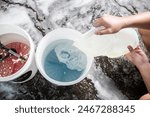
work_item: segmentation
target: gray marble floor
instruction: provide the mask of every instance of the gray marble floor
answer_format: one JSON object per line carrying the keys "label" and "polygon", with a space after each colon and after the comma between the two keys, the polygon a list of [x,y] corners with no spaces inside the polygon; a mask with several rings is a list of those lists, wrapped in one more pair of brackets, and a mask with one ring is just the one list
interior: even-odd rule
{"label": "gray marble floor", "polygon": [[[40,39],[50,31],[57,28],[61,27],[65,27],[75,29],[83,33],[89,30],[92,26],[93,20],[105,14],[109,14],[118,16],[122,16],[133,15],[141,12],[150,11],[150,0],[0,0],[0,23],[8,23],[18,25],[27,31],[30,35],[34,41],[37,46]],[[64,87],[59,87],[52,84],[47,81],[43,78],[39,72],[36,75],[32,80],[23,84],[14,84],[10,82],[6,83],[0,83],[0,99],[137,99],[145,93],[147,92],[145,86],[137,69],[130,63],[122,57],[114,59],[112,59],[105,57],[96,57],[92,67],[87,76],[84,80],[77,84],[72,86]]]}

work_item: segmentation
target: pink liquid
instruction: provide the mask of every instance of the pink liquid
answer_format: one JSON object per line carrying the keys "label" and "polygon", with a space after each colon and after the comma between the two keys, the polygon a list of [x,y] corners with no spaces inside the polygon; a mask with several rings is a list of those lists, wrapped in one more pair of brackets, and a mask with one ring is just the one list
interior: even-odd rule
{"label": "pink liquid", "polygon": [[[10,56],[1,62],[0,63],[0,77],[5,77],[13,74],[20,70],[24,65],[25,64],[27,60],[25,61],[22,60],[17,58],[18,57],[16,57],[12,55]],[[17,52],[19,54],[27,59],[28,59],[29,54],[28,56],[28,54],[30,49],[29,46],[23,43],[17,42],[12,42],[14,43],[10,43],[4,46],[6,46],[6,47],[15,49]],[[4,56],[6,53],[6,52],[1,49],[0,50],[0,55]]]}

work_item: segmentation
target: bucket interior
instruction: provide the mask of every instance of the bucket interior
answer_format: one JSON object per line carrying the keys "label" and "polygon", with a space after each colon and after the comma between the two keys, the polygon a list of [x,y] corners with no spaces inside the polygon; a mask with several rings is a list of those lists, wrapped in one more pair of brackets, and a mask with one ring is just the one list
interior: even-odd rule
{"label": "bucket interior", "polygon": [[21,35],[13,33],[6,33],[8,34],[4,34],[0,35],[0,39],[1,43],[5,44],[4,45],[14,42],[20,42],[25,44],[29,46],[30,46],[30,44],[28,40],[24,37]]}
{"label": "bucket interior", "polygon": [[[67,68],[66,64],[63,63],[59,61],[56,55],[56,53],[55,49],[59,44],[63,44],[64,47],[66,43],[67,43],[71,45],[75,42],[74,41],[67,39],[62,39],[54,41],[47,46],[43,51],[41,54],[42,54],[42,68],[43,68],[45,73],[49,79],[49,80],[52,79],[59,82],[71,82],[76,80],[80,78],[85,71],[86,70],[86,66],[85,68],[84,70],[80,71],[74,70],[70,70],[72,69]],[[86,58],[84,61],[86,62],[86,64],[87,66],[87,57],[85,54]]]}
{"label": "bucket interior", "polygon": [[7,56],[7,58],[6,58],[0,62],[0,80],[8,76],[14,75],[18,73],[22,68],[23,70],[23,68],[27,61],[29,56],[30,48],[30,44],[28,40],[24,37],[21,35],[14,33],[8,33],[0,35],[0,39],[1,43],[18,54],[26,58],[26,61],[18,60],[20,59],[15,56],[7,52],[3,49],[0,49],[0,54],[2,59],[2,56],[5,57]]}

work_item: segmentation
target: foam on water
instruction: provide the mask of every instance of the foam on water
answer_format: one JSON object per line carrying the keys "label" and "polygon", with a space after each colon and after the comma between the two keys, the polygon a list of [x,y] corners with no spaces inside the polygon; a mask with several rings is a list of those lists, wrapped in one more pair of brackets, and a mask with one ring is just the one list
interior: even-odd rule
{"label": "foam on water", "polygon": [[81,71],[85,69],[87,61],[86,63],[86,57],[84,53],[77,48],[69,44],[64,44],[66,45],[62,44],[60,44],[55,48],[55,52],[59,61],[65,64],[66,64],[66,65],[69,69],[74,70]]}
{"label": "foam on water", "polygon": [[52,49],[49,50],[49,52],[46,57],[44,63],[44,67],[47,75],[55,80],[65,82],[73,81],[79,78],[82,74],[86,66],[87,62],[87,58],[85,54],[75,47],[72,46],[72,41],[70,40],[62,40],[64,41],[59,41],[59,43],[55,42],[52,43],[51,46],[54,45]]}

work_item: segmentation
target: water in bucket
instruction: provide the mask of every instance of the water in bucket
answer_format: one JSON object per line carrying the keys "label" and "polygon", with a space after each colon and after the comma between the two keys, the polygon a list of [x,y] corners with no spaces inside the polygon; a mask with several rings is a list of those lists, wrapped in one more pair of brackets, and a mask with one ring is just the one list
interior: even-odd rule
{"label": "water in bucket", "polygon": [[74,81],[75,80],[79,78],[82,74],[86,67],[87,62],[87,58],[85,54],[77,48],[73,46],[72,47],[73,41],[65,39],[61,39],[63,40],[55,41],[48,46],[52,48],[47,48],[49,51],[46,56],[45,60],[44,61],[44,66],[46,74],[51,78],[52,78],[57,81],[66,82]]}
{"label": "water in bucket", "polygon": [[[23,56],[23,57],[27,59],[25,60],[23,60],[11,54],[4,49],[2,48],[0,48],[0,60],[1,58],[0,65],[0,77],[4,77],[9,76],[15,73],[21,69],[25,64],[28,58],[29,54],[30,47],[26,44],[22,42],[16,42],[18,41],[10,42],[5,42],[3,41],[6,41],[7,39],[7,37],[12,37],[11,39],[11,41],[16,39],[14,38],[12,38],[16,36],[16,34],[4,34],[6,35],[1,35],[1,39],[0,41],[1,41],[4,42],[4,43],[3,44],[6,48],[10,49],[14,52],[21,56]],[[5,38],[5,40],[3,39]]]}
{"label": "water in bucket", "polygon": [[[5,77],[15,73],[21,69],[24,65],[26,62],[27,61],[23,61],[12,55],[9,55],[8,58],[7,58],[1,62],[0,63],[0,77]],[[25,45],[27,44],[16,42],[12,42],[14,43],[7,44],[6,47],[11,48],[12,48],[18,53],[21,55],[26,56],[27,59],[28,57],[29,46]],[[0,54],[1,56],[5,56],[6,54],[6,52],[0,49]]]}

